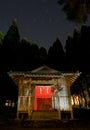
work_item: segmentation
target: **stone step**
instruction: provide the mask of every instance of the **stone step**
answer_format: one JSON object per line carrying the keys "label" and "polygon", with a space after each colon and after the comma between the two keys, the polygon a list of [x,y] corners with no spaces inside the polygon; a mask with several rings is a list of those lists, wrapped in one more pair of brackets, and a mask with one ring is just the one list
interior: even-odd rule
{"label": "stone step", "polygon": [[32,120],[56,120],[54,119],[58,120],[59,119],[59,115],[58,111],[34,111],[32,114]]}

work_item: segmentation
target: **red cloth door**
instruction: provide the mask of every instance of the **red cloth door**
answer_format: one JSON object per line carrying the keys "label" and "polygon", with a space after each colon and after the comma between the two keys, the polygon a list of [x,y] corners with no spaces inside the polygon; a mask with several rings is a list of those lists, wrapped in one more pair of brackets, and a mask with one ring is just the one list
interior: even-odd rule
{"label": "red cloth door", "polygon": [[51,110],[52,108],[52,101],[51,97],[52,97],[51,91],[51,87],[49,86],[36,86],[35,89],[35,93],[34,106],[34,110]]}
{"label": "red cloth door", "polygon": [[37,98],[37,110],[51,110],[52,108],[52,102],[51,98]]}

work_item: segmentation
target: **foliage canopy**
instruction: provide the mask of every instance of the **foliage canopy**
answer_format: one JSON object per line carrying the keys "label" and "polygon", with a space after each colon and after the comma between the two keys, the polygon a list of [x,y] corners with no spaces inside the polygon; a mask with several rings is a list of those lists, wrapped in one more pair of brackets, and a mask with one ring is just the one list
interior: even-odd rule
{"label": "foliage canopy", "polygon": [[62,9],[65,13],[67,15],[67,19],[70,21],[77,23],[85,23],[87,21],[88,15],[90,12],[90,0],[58,0],[57,3],[61,5],[62,5]]}

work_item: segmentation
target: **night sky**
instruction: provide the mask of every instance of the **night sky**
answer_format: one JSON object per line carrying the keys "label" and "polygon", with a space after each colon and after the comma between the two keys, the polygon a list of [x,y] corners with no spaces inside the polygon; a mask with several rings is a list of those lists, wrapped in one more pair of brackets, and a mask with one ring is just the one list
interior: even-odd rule
{"label": "night sky", "polygon": [[[76,25],[75,24],[71,22],[71,23],[66,19],[66,15],[61,11],[61,7],[58,3],[57,5],[57,0],[0,0],[0,31],[1,31],[5,34],[6,34],[14,19],[17,18],[19,33],[20,33],[20,37],[21,39],[25,37],[29,39],[29,41],[37,43],[39,47],[44,47],[47,49],[51,46],[56,39],[58,37],[63,45],[64,46],[68,34],[73,34],[73,31]],[[87,23],[85,24],[89,25],[90,21],[90,18],[89,18]]]}

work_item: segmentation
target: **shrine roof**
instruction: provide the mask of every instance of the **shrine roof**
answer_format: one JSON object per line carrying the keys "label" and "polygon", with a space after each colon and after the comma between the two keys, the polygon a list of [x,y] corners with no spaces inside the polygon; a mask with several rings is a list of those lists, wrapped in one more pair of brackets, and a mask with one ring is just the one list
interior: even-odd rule
{"label": "shrine roof", "polygon": [[52,76],[61,77],[61,76],[68,77],[78,77],[80,74],[80,72],[62,72],[51,68],[45,65],[42,66],[31,71],[11,71],[7,73],[11,76],[13,75],[20,76],[33,77],[34,75],[34,77],[39,76],[42,77],[47,76],[51,77],[49,76],[54,77]]}
{"label": "shrine roof", "polygon": [[14,76],[14,79],[17,79],[23,76],[24,77],[51,77],[55,78],[64,77],[66,80],[69,86],[71,86],[71,84],[73,84],[75,80],[79,77],[81,73],[79,72],[64,72],[58,71],[49,67],[45,65],[42,66],[31,71],[18,71],[16,72],[12,71],[8,72],[9,76],[11,76],[13,78]]}
{"label": "shrine roof", "polygon": [[8,72],[9,74],[20,75],[26,75],[30,76],[35,75],[62,75],[62,73],[61,72],[51,68],[45,65],[42,66],[31,71],[12,71]]}

